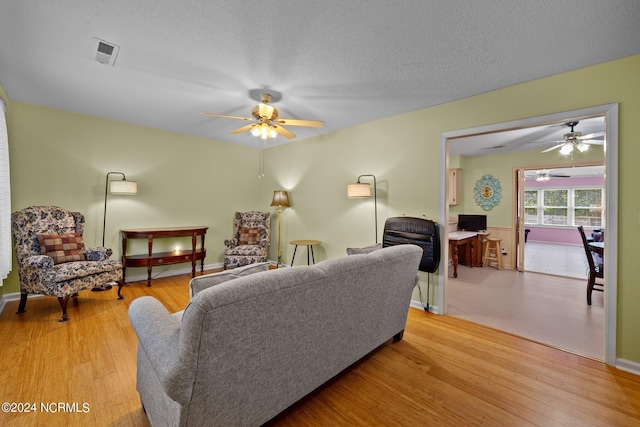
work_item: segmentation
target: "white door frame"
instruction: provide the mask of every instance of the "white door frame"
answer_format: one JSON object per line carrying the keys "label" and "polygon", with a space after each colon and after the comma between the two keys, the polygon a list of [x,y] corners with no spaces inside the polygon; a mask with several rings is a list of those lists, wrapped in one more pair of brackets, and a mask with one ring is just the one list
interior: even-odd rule
{"label": "white door frame", "polygon": [[[449,208],[447,202],[446,189],[448,188],[447,173],[449,166],[449,139],[484,133],[491,133],[520,128],[536,127],[544,124],[561,122],[569,118],[582,117],[605,116],[605,189],[606,193],[605,208],[607,231],[605,235],[605,258],[609,266],[617,266],[617,245],[618,227],[617,222],[618,186],[618,103],[609,104],[513,121],[442,133],[440,146],[439,183],[439,221],[442,226],[442,247],[440,265],[438,276],[438,312],[445,315],[445,290],[448,279],[448,264],[449,248],[447,235],[448,229]],[[605,273],[605,281],[607,285],[604,289],[605,319],[605,363],[614,366],[616,362],[617,268],[606,268]]]}

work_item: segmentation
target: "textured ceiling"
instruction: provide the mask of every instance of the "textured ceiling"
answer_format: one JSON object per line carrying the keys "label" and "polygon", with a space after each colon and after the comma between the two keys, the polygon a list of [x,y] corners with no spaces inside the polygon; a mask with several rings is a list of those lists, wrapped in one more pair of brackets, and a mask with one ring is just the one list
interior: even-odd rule
{"label": "textured ceiling", "polygon": [[[237,120],[203,117],[201,112],[248,116],[256,102],[249,94],[254,89],[274,90],[283,95],[277,105],[281,117],[325,121],[322,129],[291,127],[298,140],[362,123],[455,100],[545,76],[640,53],[640,2],[636,0],[488,0],[483,2],[420,0],[352,0],[294,1],[244,0],[239,2],[203,0],[55,0],[0,0],[0,83],[13,100],[256,147],[258,141],[248,133],[230,136],[229,132],[247,123]],[[120,46],[114,67],[95,62],[94,37]],[[280,137],[274,143],[288,142]]]}

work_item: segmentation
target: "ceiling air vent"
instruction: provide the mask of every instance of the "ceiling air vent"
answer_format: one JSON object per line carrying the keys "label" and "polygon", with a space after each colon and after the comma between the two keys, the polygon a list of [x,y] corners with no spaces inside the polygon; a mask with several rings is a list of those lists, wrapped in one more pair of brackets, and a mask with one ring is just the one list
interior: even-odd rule
{"label": "ceiling air vent", "polygon": [[92,45],[92,55],[94,55],[94,59],[98,62],[103,64],[114,65],[119,51],[119,46],[96,38],[94,37]]}

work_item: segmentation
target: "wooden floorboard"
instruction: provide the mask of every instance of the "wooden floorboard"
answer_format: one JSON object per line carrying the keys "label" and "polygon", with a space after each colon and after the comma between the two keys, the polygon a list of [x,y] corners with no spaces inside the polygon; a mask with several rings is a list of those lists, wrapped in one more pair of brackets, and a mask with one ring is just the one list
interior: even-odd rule
{"label": "wooden floorboard", "polygon": [[[429,424],[452,426],[552,426],[561,425],[600,426],[640,426],[640,377],[591,360],[452,317],[434,315],[411,308],[403,341],[389,341],[271,421],[269,426],[371,426],[415,426]],[[2,362],[0,373],[0,401],[36,405],[36,413],[0,413],[0,426],[149,426],[135,388],[137,339],[127,317],[128,306],[135,297],[154,295],[172,312],[183,309],[188,302],[188,275],[153,280],[151,288],[144,282],[133,283],[123,289],[124,300],[117,300],[115,289],[104,292],[82,292],[77,300],[69,303],[69,322],[59,324],[60,309],[56,299],[48,297],[29,298],[25,314],[16,315],[17,301],[8,303],[0,318],[0,355]]]}

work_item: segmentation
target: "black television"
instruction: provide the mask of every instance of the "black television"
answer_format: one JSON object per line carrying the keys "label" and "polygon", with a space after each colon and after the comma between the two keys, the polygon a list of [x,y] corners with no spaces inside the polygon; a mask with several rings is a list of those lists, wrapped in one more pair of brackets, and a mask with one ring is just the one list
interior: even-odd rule
{"label": "black television", "polygon": [[475,231],[486,231],[487,227],[487,215],[469,214],[458,214],[458,230]]}

